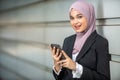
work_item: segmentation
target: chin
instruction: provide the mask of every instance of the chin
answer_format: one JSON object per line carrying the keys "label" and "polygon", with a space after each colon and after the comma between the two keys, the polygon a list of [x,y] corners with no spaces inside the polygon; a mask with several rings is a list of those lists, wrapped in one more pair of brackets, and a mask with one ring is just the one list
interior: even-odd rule
{"label": "chin", "polygon": [[84,31],[78,30],[75,31],[78,32],[82,32]]}

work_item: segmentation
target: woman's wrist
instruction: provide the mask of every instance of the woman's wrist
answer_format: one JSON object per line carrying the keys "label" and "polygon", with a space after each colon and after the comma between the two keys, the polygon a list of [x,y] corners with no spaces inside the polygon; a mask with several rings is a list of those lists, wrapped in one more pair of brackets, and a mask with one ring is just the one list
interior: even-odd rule
{"label": "woman's wrist", "polygon": [[61,67],[58,63],[57,65],[57,61],[54,61],[54,68],[56,71],[57,73],[61,68]]}
{"label": "woman's wrist", "polygon": [[76,62],[74,62],[73,69],[75,72],[76,70]]}
{"label": "woman's wrist", "polygon": [[56,72],[59,72],[61,70],[61,66],[59,65],[54,65],[54,70],[55,68]]}

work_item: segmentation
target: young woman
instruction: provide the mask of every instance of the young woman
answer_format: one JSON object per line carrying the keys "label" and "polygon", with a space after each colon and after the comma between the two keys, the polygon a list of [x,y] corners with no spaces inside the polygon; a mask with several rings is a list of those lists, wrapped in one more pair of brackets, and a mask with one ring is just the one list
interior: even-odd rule
{"label": "young woman", "polygon": [[[56,80],[110,80],[109,62],[108,51],[108,41],[97,33],[95,27],[95,23],[96,19],[95,18],[95,14],[94,9],[92,5],[88,3],[83,0],[78,0],[72,4],[70,8],[69,14],[70,18],[70,22],[72,26],[73,29],[75,30],[76,34],[74,34],[66,38],[65,39],[64,41],[62,50],[60,54],[59,53],[59,49],[56,50],[58,51],[55,51],[55,47],[51,49],[52,56],[54,61],[53,74]],[[62,54],[65,58],[66,59],[61,59]]]}

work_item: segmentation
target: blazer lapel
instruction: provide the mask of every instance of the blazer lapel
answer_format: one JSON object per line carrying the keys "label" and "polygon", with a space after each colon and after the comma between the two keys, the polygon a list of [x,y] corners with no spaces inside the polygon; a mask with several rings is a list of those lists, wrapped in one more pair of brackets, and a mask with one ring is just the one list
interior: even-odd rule
{"label": "blazer lapel", "polygon": [[72,59],[72,53],[75,40],[76,36],[75,34],[70,40],[68,44],[69,46],[68,52],[68,56]]}
{"label": "blazer lapel", "polygon": [[88,38],[83,46],[76,59],[77,62],[86,52],[91,46],[94,42],[97,35],[96,31],[94,31]]}

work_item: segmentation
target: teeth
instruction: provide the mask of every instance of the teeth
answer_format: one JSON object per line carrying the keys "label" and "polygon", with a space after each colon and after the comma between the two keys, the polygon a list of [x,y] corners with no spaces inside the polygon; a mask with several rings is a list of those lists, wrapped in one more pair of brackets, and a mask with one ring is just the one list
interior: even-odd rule
{"label": "teeth", "polygon": [[76,30],[77,29],[81,28],[79,26],[75,26]]}
{"label": "teeth", "polygon": [[81,26],[76,26],[78,28]]}
{"label": "teeth", "polygon": [[76,31],[77,30],[80,29],[81,25],[77,26],[75,26]]}

